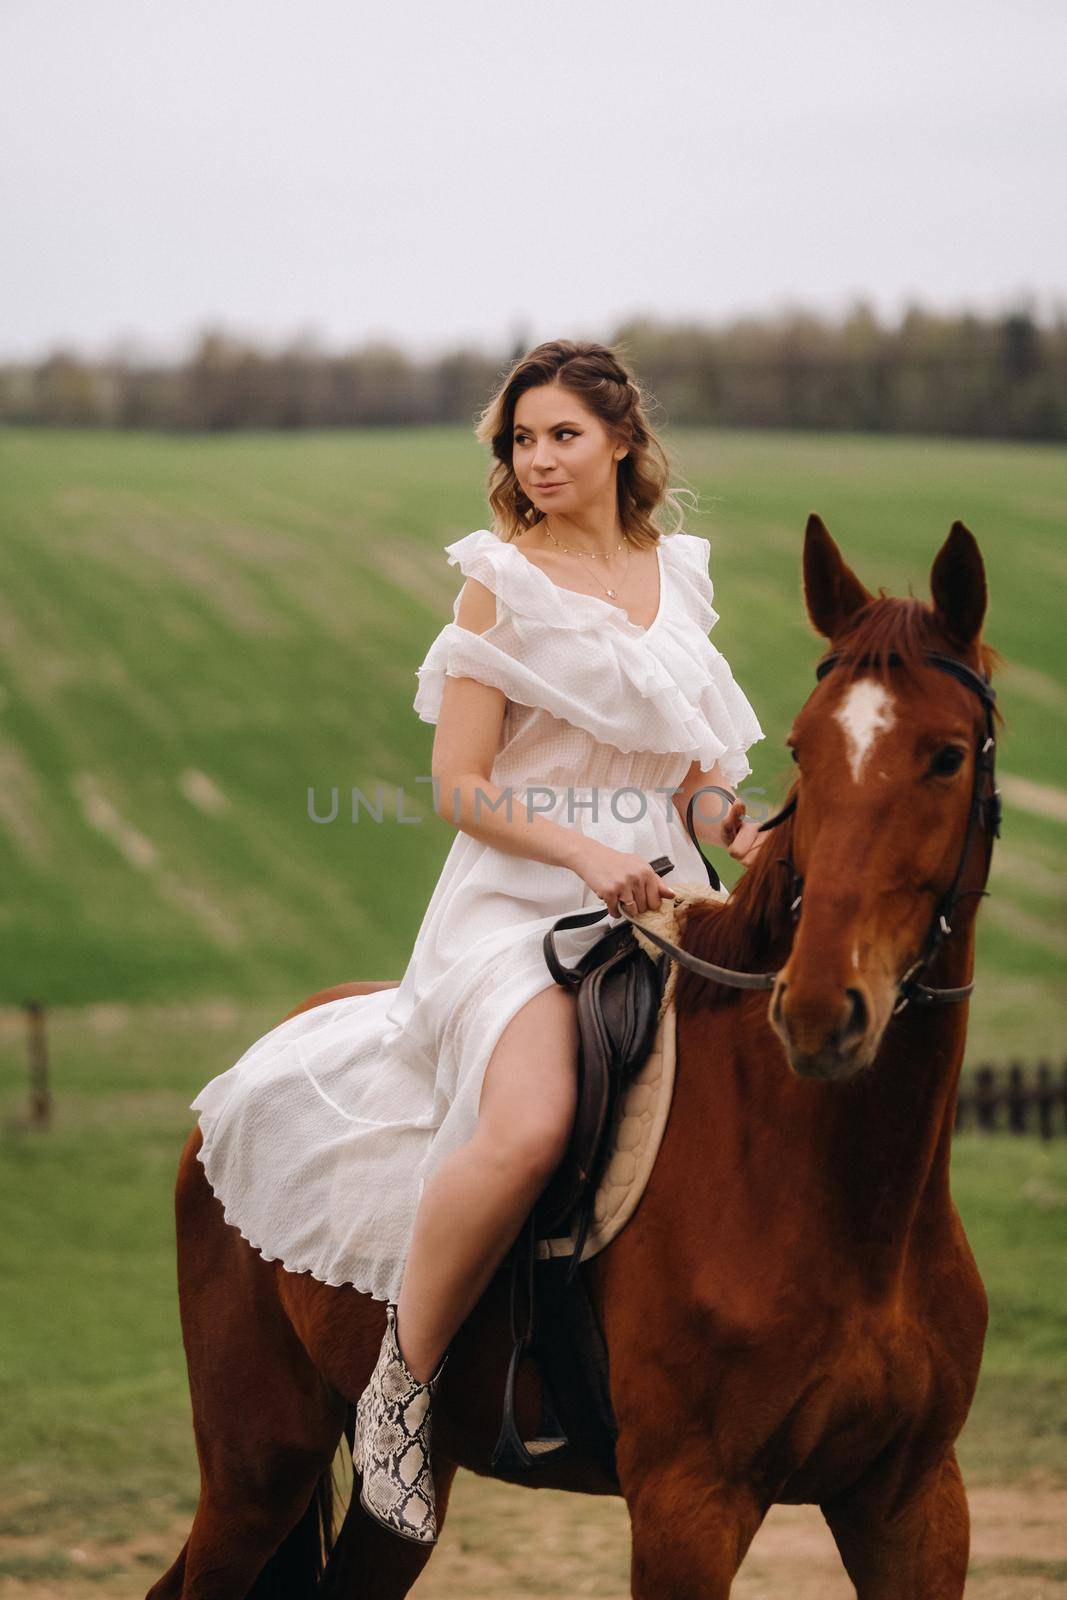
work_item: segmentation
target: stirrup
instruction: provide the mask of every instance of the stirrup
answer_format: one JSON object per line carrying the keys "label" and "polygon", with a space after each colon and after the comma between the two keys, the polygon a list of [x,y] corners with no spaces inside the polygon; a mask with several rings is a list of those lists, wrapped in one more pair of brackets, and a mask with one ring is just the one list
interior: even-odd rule
{"label": "stirrup", "polygon": [[[525,1470],[555,1462],[571,1453],[571,1442],[559,1420],[556,1397],[542,1367],[535,1359],[536,1341],[534,1335],[534,1267],[536,1252],[535,1207],[529,1215],[527,1226],[527,1319],[525,1328],[519,1331],[516,1312],[517,1286],[521,1263],[522,1236],[515,1242],[510,1287],[510,1318],[514,1343],[506,1378],[501,1429],[490,1460],[490,1467]],[[537,1435],[523,1441],[516,1424],[514,1400],[516,1379],[520,1363],[524,1358],[534,1360],[540,1375],[541,1407]]]}

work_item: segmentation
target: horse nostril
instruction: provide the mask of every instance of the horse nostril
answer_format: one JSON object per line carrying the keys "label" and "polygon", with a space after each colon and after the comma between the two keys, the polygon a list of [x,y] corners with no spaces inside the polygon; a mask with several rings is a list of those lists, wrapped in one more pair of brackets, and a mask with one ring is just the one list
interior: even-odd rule
{"label": "horse nostril", "polygon": [[869,1022],[869,1013],[866,999],[862,991],[853,987],[846,989],[850,1010],[848,1018],[841,1031],[841,1038],[845,1040],[861,1037],[867,1030]]}

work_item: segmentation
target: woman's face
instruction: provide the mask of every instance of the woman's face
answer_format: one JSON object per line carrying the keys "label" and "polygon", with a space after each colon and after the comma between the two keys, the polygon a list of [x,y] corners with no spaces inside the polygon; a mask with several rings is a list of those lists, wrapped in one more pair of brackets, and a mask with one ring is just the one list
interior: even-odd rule
{"label": "woman's face", "polygon": [[617,463],[628,453],[627,447],[614,442],[598,417],[570,391],[555,382],[528,390],[522,395],[516,407],[513,432],[513,469],[520,485],[535,507],[547,514],[568,514],[601,503],[614,507]]}

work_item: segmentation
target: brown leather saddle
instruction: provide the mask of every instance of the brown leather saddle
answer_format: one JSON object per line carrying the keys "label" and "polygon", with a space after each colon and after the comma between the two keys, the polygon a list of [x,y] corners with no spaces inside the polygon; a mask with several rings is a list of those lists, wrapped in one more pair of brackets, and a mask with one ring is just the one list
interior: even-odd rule
{"label": "brown leather saddle", "polygon": [[[568,1282],[580,1258],[592,1212],[607,1130],[619,1091],[646,1060],[654,1040],[660,1003],[669,965],[666,955],[654,960],[638,942],[629,922],[620,923],[597,942],[573,968],[561,963],[556,949],[557,932],[589,925],[607,914],[605,909],[564,915],[544,936],[544,955],[555,982],[576,991],[579,1046],[577,1106],[570,1141],[563,1159],[535,1207],[534,1239],[550,1237],[579,1215],[575,1250],[569,1264]],[[649,864],[661,876],[673,870],[673,863],[664,855]]]}
{"label": "brown leather saddle", "polygon": [[[561,930],[589,925],[607,915],[607,908],[564,915],[544,935],[544,957],[555,981],[576,991],[578,1030],[578,1100],[570,1142],[559,1167],[528,1216],[511,1251],[510,1310],[513,1347],[506,1378],[501,1429],[489,1465],[507,1476],[571,1455],[574,1446],[560,1419],[561,1410],[581,1432],[581,1448],[594,1455],[610,1478],[617,1482],[614,1451],[617,1431],[608,1384],[607,1351],[596,1314],[577,1269],[593,1213],[596,1194],[609,1146],[608,1134],[621,1090],[646,1060],[655,1040],[659,1008],[669,969],[669,957],[652,958],[636,938],[628,920],[611,929],[571,968],[559,961],[555,936]],[[515,1384],[522,1359],[534,1360],[540,1374],[541,1413],[536,1436],[523,1440],[515,1420]],[[537,1260],[537,1240],[571,1232],[576,1241],[572,1255]],[[673,863],[664,855],[649,863],[661,877],[673,870]],[[719,887],[719,876],[700,850],[712,886]],[[525,1283],[526,1315],[519,1316],[520,1284]],[[699,852],[689,809],[686,824]],[[540,1297],[541,1316],[534,1315]]]}

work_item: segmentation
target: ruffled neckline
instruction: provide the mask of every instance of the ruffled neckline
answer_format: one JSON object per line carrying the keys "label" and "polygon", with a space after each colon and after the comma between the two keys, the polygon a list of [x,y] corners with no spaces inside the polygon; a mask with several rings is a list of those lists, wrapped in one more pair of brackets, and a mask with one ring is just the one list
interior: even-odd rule
{"label": "ruffled neckline", "polygon": [[597,596],[586,594],[555,583],[543,570],[530,560],[510,541],[501,540],[490,532],[489,536],[510,550],[546,584],[565,595],[592,602],[612,614],[608,619],[620,626],[628,633],[641,637],[649,635],[661,621],[666,607],[667,579],[664,566],[662,539],[655,545],[659,585],[658,606],[652,621],[643,627],[634,623],[623,608]]}
{"label": "ruffled neckline", "polygon": [[[500,688],[513,702],[540,707],[625,753],[637,750],[696,757],[705,771],[719,761],[727,782],[738,783],[751,769],[744,751],[764,733],[725,659],[706,635],[719,617],[711,604],[713,587],[708,568],[710,545],[704,537],[682,533],[663,536],[659,549],[660,609],[646,630],[631,622],[622,609],[603,599],[558,586],[517,549],[503,553],[506,542],[490,529],[478,529],[445,548],[448,560],[491,589],[504,604],[504,614],[482,635],[452,623],[439,635],[419,671],[420,687],[414,707],[425,720],[435,720],[445,674],[470,676]],[[565,658],[560,655],[560,634],[581,635]],[[598,659],[586,648],[596,638],[608,647]],[[560,670],[564,659],[578,664],[578,676]],[[457,594],[453,615],[458,618],[460,598]]]}
{"label": "ruffled neckline", "polygon": [[678,535],[662,535],[656,546],[659,581],[659,604],[653,620],[645,628],[634,623],[623,608],[607,600],[559,585],[509,541],[502,539],[490,529],[477,529],[445,548],[449,563],[464,566],[470,556],[484,549],[489,559],[498,551],[507,551],[503,568],[498,562],[493,564],[498,577],[512,578],[514,586],[501,595],[515,609],[522,611],[523,585],[532,585],[537,591],[550,620],[557,626],[583,629],[606,621],[626,637],[639,640],[648,638],[661,626],[669,609],[669,578],[664,551]]}

